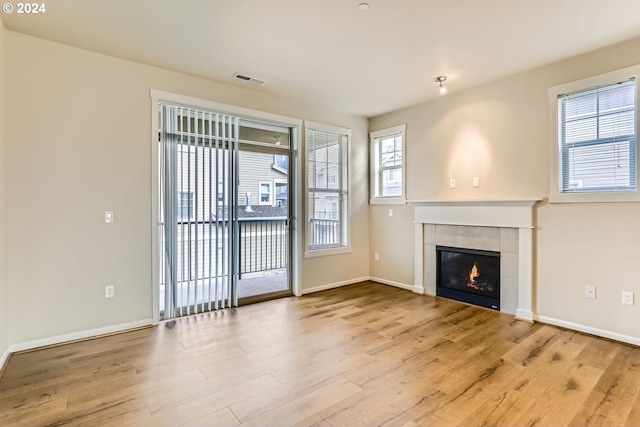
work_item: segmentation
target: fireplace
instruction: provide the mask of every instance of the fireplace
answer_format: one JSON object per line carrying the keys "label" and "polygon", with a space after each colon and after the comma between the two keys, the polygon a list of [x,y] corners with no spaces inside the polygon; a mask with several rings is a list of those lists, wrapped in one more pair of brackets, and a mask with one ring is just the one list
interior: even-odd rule
{"label": "fireplace", "polygon": [[414,216],[414,292],[420,294],[437,295],[437,279],[436,246],[461,247],[500,252],[500,312],[512,314],[517,318],[530,321],[534,321],[533,300],[533,236],[534,224],[532,208],[540,199],[528,199],[526,200],[491,200],[459,201],[453,200],[431,201],[416,201]]}
{"label": "fireplace", "polygon": [[500,311],[500,252],[442,246],[436,246],[436,295]]}

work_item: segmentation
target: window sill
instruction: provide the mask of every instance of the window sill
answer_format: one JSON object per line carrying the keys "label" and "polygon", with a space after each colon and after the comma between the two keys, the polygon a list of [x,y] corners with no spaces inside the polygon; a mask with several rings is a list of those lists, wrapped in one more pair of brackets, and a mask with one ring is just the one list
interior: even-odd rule
{"label": "window sill", "polygon": [[315,257],[335,255],[348,253],[352,252],[351,246],[347,246],[343,247],[324,249],[312,249],[314,250],[307,249],[304,254],[304,258],[311,258]]}
{"label": "window sill", "polygon": [[402,197],[398,198],[374,198],[369,200],[369,204],[372,205],[403,205],[407,204],[407,202],[406,198]]}

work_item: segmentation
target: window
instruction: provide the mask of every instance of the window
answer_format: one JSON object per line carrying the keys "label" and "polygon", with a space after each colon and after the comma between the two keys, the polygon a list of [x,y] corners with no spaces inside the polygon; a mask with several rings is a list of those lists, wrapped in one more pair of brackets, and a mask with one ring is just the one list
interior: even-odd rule
{"label": "window", "polygon": [[561,154],[561,192],[608,191],[627,191],[635,189],[635,81],[631,80],[565,95],[558,97],[559,147]]}
{"label": "window", "polygon": [[225,200],[225,193],[224,182],[218,182],[217,187],[217,198],[218,202],[224,202]]}
{"label": "window", "polygon": [[288,189],[289,185],[286,179],[275,179],[274,181],[275,185],[275,189],[274,193],[275,193],[276,206],[281,207],[288,207]]}
{"label": "window", "polygon": [[259,181],[259,205],[272,205],[272,182],[266,181]]}
{"label": "window", "polygon": [[371,204],[393,204],[406,203],[405,195],[404,170],[405,135],[406,124],[393,127],[381,130],[370,133],[371,157],[371,174],[370,178],[371,188]]}
{"label": "window", "polygon": [[274,162],[272,167],[276,170],[277,170],[285,174],[289,173],[288,172],[288,166],[289,156],[285,155],[274,155]]}
{"label": "window", "polygon": [[178,221],[189,221],[194,219],[194,208],[193,210],[194,202],[194,192],[178,192],[178,196],[177,201],[178,204],[177,209],[177,217]]}
{"label": "window", "polygon": [[348,231],[349,206],[348,199],[348,175],[350,130],[306,122],[307,214],[307,249],[306,256],[311,256],[340,253],[351,251],[349,246]]}
{"label": "window", "polygon": [[555,165],[552,175],[552,186],[550,198],[551,202],[592,201],[614,201],[637,200],[637,142],[636,133],[637,113],[637,96],[636,77],[629,72],[634,68],[640,71],[640,66],[631,68],[550,89],[551,101],[555,104],[552,109],[555,123],[554,154]]}

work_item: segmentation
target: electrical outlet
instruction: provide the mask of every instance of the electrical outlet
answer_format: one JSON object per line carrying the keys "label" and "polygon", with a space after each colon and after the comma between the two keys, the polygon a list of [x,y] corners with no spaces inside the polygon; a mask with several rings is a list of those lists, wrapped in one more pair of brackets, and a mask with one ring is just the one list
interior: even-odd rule
{"label": "electrical outlet", "polygon": [[590,298],[596,298],[596,287],[591,285],[587,285],[585,288],[585,297]]}
{"label": "electrical outlet", "polygon": [[456,179],[452,178],[450,180],[450,189],[455,189],[456,187]]}
{"label": "electrical outlet", "polygon": [[376,252],[374,254],[374,260],[377,261],[379,260],[379,254],[380,253]]}
{"label": "electrical outlet", "polygon": [[394,209],[390,208],[388,210],[388,216],[391,217],[393,216],[393,210]]}
{"label": "electrical outlet", "polygon": [[622,291],[622,297],[621,302],[624,304],[633,305],[634,303],[634,293],[630,291]]}
{"label": "electrical outlet", "polygon": [[109,286],[105,286],[105,298],[113,298],[115,295],[115,290],[113,285],[107,285]]}
{"label": "electrical outlet", "polygon": [[113,211],[105,211],[105,223],[113,223],[114,221],[114,215]]}
{"label": "electrical outlet", "polygon": [[473,177],[473,187],[476,188],[480,187],[480,178],[478,177]]}

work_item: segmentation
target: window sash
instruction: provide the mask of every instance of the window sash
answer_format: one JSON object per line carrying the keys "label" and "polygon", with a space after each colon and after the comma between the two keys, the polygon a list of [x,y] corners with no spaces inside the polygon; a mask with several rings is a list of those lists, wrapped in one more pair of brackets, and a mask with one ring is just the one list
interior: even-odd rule
{"label": "window sash", "polygon": [[381,168],[379,172],[379,181],[380,185],[378,197],[402,197],[402,174],[403,168],[400,166],[393,166],[395,167]]}
{"label": "window sash", "polygon": [[633,191],[637,188],[636,153],[636,85],[635,78],[608,85],[558,96],[558,147],[560,159],[559,191],[563,193],[618,192]]}

